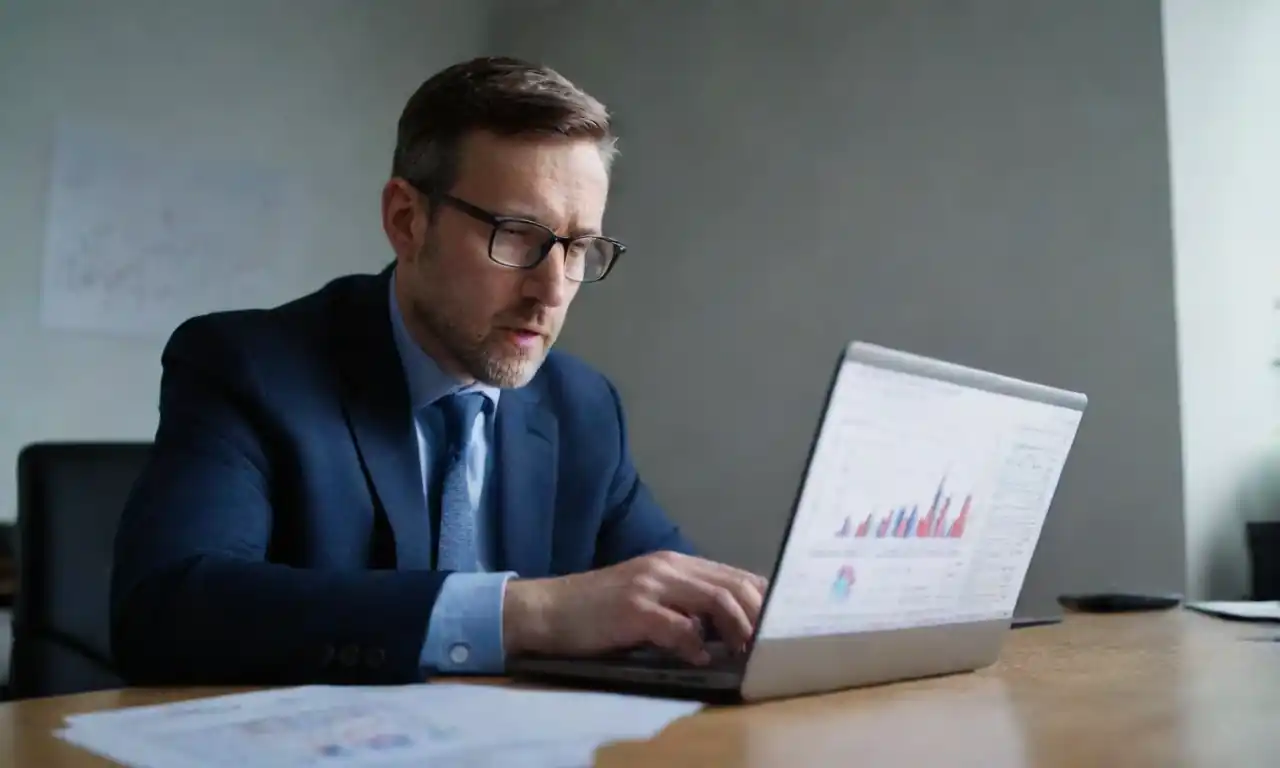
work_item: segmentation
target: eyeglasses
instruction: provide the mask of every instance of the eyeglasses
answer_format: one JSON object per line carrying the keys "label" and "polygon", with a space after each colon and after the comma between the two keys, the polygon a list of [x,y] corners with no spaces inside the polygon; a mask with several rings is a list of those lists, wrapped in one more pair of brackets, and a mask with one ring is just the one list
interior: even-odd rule
{"label": "eyeglasses", "polygon": [[466,215],[491,227],[488,254],[491,260],[503,266],[521,269],[534,269],[543,262],[557,243],[564,247],[566,277],[576,282],[596,282],[605,278],[627,247],[621,243],[605,236],[586,235],[570,237],[560,236],[544,224],[519,217],[498,215],[449,194],[440,194],[437,199]]}

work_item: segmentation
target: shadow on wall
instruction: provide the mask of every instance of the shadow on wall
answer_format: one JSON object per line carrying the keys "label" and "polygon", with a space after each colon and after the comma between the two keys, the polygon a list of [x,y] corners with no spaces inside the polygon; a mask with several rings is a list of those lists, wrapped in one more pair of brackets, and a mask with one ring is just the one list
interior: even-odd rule
{"label": "shadow on wall", "polygon": [[1224,599],[1249,599],[1251,595],[1234,593],[1240,584],[1250,584],[1249,574],[1251,563],[1239,562],[1240,542],[1246,535],[1246,524],[1253,522],[1280,522],[1280,437],[1241,474],[1231,508],[1236,514],[1222,517],[1213,535],[1213,553],[1210,561],[1208,577],[1209,594]]}

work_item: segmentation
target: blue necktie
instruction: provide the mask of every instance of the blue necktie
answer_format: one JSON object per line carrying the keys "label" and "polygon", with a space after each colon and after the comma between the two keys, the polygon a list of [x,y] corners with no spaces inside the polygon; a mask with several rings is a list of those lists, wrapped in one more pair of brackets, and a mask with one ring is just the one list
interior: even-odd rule
{"label": "blue necktie", "polygon": [[467,451],[475,421],[483,406],[484,395],[477,392],[448,395],[438,402],[445,416],[446,436],[440,503],[440,525],[437,564],[437,570],[474,571],[478,569],[478,556],[475,532],[475,512],[467,485]]}

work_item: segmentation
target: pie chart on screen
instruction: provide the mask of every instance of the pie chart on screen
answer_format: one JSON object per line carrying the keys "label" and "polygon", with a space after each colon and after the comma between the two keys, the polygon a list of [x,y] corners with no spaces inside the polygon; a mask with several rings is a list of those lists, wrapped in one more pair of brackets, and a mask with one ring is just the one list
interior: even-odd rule
{"label": "pie chart on screen", "polygon": [[855,582],[856,578],[854,570],[852,566],[846,564],[841,566],[838,570],[834,581],[831,588],[831,597],[835,600],[843,600],[848,598],[852,587]]}

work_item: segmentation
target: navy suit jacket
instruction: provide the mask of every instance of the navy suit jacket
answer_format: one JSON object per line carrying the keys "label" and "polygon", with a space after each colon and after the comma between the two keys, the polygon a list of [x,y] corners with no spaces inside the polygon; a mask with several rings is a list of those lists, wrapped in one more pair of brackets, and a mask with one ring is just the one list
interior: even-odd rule
{"label": "navy suit jacket", "polygon": [[[273,309],[216,313],[188,320],[174,332],[164,350],[159,419],[152,457],[131,493],[117,533],[111,590],[112,644],[119,671],[133,684],[250,683],[400,683],[421,680],[419,658],[434,601],[448,573],[432,570],[432,540],[408,392],[389,322],[387,272],[338,278],[311,295]],[[496,415],[492,479],[498,540],[496,569],[537,578],[586,571],[659,550],[693,551],[690,544],[662,512],[633,467],[619,395],[607,379],[568,355],[552,351],[530,385],[503,392]]]}

